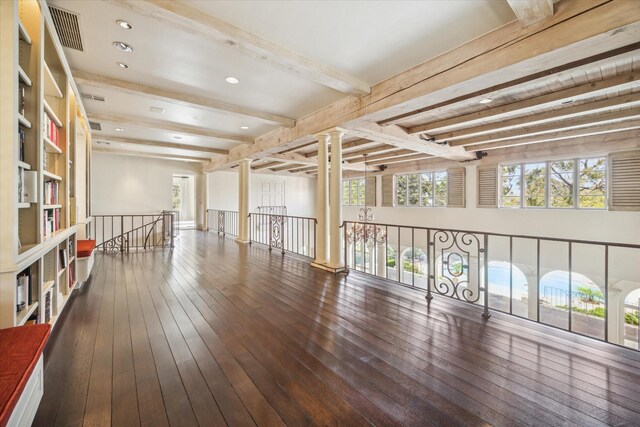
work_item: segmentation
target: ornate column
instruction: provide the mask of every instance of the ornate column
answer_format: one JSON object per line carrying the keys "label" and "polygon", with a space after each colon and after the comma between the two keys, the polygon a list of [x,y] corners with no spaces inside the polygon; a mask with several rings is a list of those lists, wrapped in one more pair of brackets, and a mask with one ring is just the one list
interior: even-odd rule
{"label": "ornate column", "polygon": [[318,140],[318,165],[317,188],[316,213],[317,222],[316,237],[316,257],[311,266],[317,266],[326,265],[329,259],[328,254],[328,248],[329,240],[328,231],[329,209],[329,182],[328,159],[328,148],[329,134],[320,134],[316,136]]}
{"label": "ornate column", "polygon": [[240,243],[249,243],[250,239],[249,230],[249,220],[248,215],[250,211],[249,209],[250,191],[250,170],[251,172],[250,164],[253,159],[244,159],[239,161],[239,197],[238,220],[238,236],[236,241]]}
{"label": "ornate column", "polygon": [[340,227],[342,222],[342,138],[344,134],[341,130],[335,129],[329,132],[331,143],[331,159],[330,188],[330,229],[329,233],[330,249],[330,257],[328,266],[332,271],[337,272],[344,270],[344,266],[342,258],[341,243],[342,239],[340,235],[341,231]]}

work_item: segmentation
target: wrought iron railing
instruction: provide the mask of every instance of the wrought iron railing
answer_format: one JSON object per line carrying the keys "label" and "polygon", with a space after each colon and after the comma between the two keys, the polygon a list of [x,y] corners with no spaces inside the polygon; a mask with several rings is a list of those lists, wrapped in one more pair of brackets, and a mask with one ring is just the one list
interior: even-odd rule
{"label": "wrought iron railing", "polygon": [[[437,294],[481,307],[484,317],[489,317],[491,311],[499,311],[579,334],[614,343],[638,348],[637,340],[633,345],[633,337],[638,335],[637,319],[638,311],[628,307],[626,317],[624,299],[632,290],[640,288],[640,245],[458,230],[346,221],[343,224],[343,250],[345,266],[349,269],[375,275],[424,292],[429,302]],[[545,288],[560,289],[555,292]]]}
{"label": "wrought iron railing", "polygon": [[256,209],[256,213],[267,214],[283,215],[287,215],[287,207],[285,206],[258,206]]}
{"label": "wrought iron railing", "polygon": [[232,211],[213,209],[207,209],[207,230],[214,231],[224,236],[225,235],[238,236],[238,211]]}
{"label": "wrought iron railing", "polygon": [[266,245],[270,251],[274,249],[279,251],[284,255],[286,251],[309,257],[315,258],[316,254],[316,226],[317,222],[315,218],[282,215],[259,213],[251,213],[249,216],[250,238],[250,242]]}
{"label": "wrought iron railing", "polygon": [[150,214],[114,215],[93,215],[93,219],[90,224],[92,237],[96,238],[96,248],[103,251],[116,252],[127,252],[131,250],[143,250],[168,247],[173,247],[178,231],[176,226],[177,216],[175,211],[164,211],[160,213]]}

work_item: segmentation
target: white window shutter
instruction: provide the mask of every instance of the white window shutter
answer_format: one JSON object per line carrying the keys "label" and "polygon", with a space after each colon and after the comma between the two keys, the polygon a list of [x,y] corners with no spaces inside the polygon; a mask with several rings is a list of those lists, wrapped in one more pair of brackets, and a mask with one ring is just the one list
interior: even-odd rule
{"label": "white window shutter", "polygon": [[497,165],[482,165],[477,167],[477,208],[498,208],[498,169]]}
{"label": "white window shutter", "polygon": [[395,200],[395,184],[394,175],[388,174],[390,175],[384,175],[381,177],[382,187],[382,201],[381,206],[386,207],[393,207]]}
{"label": "white window shutter", "polygon": [[366,186],[365,197],[365,202],[367,206],[376,206],[376,178],[377,177],[374,176],[366,178],[365,188]]}
{"label": "white window shutter", "polygon": [[447,169],[447,207],[459,207],[461,208],[465,207],[465,176],[466,168],[464,167],[456,167]]}
{"label": "white window shutter", "polygon": [[631,151],[609,154],[608,159],[609,181],[609,189],[608,202],[610,210],[640,211],[640,149]]}

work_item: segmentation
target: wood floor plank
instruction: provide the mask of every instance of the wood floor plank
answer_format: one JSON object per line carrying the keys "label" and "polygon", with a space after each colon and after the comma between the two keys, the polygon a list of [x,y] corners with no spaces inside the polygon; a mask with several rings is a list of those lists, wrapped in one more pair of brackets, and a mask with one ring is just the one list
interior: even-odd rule
{"label": "wood floor plank", "polygon": [[182,231],[175,248],[126,254],[98,253],[92,279],[73,295],[45,350],[45,393],[34,426],[176,426],[329,425],[482,426],[486,425],[575,426],[640,425],[640,353],[570,334],[497,312],[489,321],[481,320],[479,308],[438,297],[428,306],[420,293],[365,274],[333,275],[310,267],[308,259],[269,251],[258,245],[249,246],[206,232]]}

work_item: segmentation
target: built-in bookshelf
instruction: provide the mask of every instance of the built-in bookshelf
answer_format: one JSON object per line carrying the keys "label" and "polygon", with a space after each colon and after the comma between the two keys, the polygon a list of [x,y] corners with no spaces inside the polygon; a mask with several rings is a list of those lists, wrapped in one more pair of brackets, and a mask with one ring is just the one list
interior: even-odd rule
{"label": "built-in bookshelf", "polygon": [[[90,164],[90,131],[84,110],[48,10],[46,0],[10,0],[0,2],[0,41],[1,45],[0,92],[15,95],[0,97],[0,174],[2,190],[0,194],[0,277],[0,328],[36,322],[55,322],[75,287],[75,259],[78,211],[82,221],[90,220],[88,205],[88,179]],[[82,188],[82,194],[75,194],[78,187]]]}

